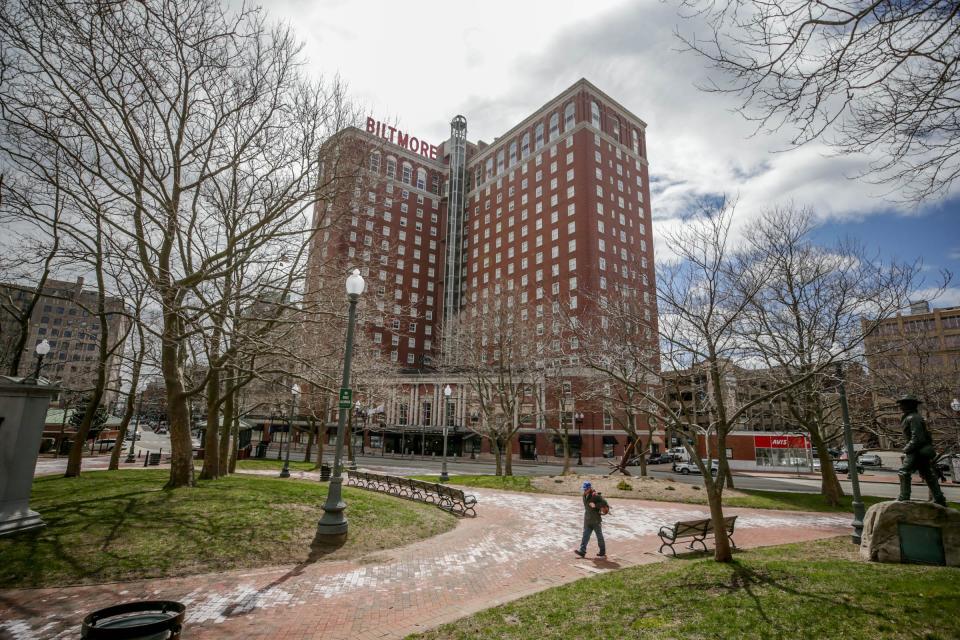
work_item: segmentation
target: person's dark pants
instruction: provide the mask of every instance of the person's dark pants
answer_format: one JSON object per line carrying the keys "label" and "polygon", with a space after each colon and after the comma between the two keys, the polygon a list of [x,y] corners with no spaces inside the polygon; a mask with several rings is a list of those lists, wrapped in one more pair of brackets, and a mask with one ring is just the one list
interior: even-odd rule
{"label": "person's dark pants", "polygon": [[933,468],[933,459],[928,457],[914,454],[907,454],[904,459],[902,467],[898,471],[900,482],[900,494],[897,500],[909,500],[911,493],[911,476],[914,471],[918,472],[929,488],[933,501],[944,506],[946,502]]}
{"label": "person's dark pants", "polygon": [[602,532],[602,525],[599,523],[595,524],[584,524],[583,533],[579,551],[583,554],[585,554],[592,533],[595,532],[599,548],[599,555],[605,555],[605,543]]}

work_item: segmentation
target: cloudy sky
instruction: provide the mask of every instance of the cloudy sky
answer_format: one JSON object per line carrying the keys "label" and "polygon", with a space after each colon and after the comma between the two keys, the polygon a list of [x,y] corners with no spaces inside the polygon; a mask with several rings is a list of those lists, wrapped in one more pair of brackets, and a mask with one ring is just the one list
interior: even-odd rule
{"label": "cloudy sky", "polygon": [[646,121],[655,228],[666,228],[682,217],[689,202],[700,196],[724,194],[736,197],[743,227],[764,207],[783,202],[812,207],[823,222],[818,234],[825,242],[842,235],[858,238],[885,257],[911,260],[921,257],[930,273],[949,268],[955,275],[953,285],[935,305],[960,305],[960,183],[944,199],[916,208],[900,205],[881,187],[851,178],[868,164],[869,158],[833,158],[826,147],[814,145],[788,150],[788,132],[758,133],[733,110],[735,97],[702,93],[695,87],[711,73],[701,59],[682,51],[675,30],[691,35],[707,32],[695,21],[679,18],[673,0],[563,2],[488,0],[482,3],[321,0],[280,0],[266,4],[270,15],[293,26],[304,43],[311,67],[318,76],[341,75],[368,115],[398,123],[399,128],[437,144],[449,136],[449,122],[457,113],[467,117],[469,139],[491,141],[583,76]]}

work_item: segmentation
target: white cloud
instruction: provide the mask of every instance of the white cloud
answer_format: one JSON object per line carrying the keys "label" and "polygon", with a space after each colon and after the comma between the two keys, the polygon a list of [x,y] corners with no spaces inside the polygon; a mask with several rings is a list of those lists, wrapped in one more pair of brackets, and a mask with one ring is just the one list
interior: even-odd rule
{"label": "white cloud", "polygon": [[[900,208],[882,187],[850,178],[869,166],[867,157],[831,157],[828,147],[818,143],[789,151],[789,132],[754,133],[753,125],[734,112],[738,102],[733,96],[705,93],[695,87],[707,81],[710,72],[702,59],[682,51],[674,32],[697,33],[698,23],[678,18],[675,4],[652,0],[628,3],[598,0],[589,3],[491,0],[467,11],[454,4],[433,0],[413,5],[383,1],[358,3],[285,0],[270,4],[271,14],[292,23],[305,43],[312,67],[326,75],[338,72],[347,79],[354,94],[382,120],[397,120],[400,127],[438,143],[449,135],[449,120],[460,112],[468,118],[470,140],[493,140],[581,77],[585,77],[648,123],[648,145],[655,226],[670,225],[700,196],[726,193],[738,199],[739,229],[766,206],[788,202],[812,208],[822,220],[860,219],[880,212],[917,213]],[[960,195],[959,183],[952,195]]]}

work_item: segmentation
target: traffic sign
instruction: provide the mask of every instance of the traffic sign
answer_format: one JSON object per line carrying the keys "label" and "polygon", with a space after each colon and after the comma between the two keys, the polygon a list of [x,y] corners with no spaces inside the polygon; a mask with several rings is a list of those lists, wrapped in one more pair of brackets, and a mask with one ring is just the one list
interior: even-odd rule
{"label": "traffic sign", "polygon": [[339,403],[338,407],[342,409],[348,409],[352,407],[352,389],[348,388],[341,388],[339,391]]}

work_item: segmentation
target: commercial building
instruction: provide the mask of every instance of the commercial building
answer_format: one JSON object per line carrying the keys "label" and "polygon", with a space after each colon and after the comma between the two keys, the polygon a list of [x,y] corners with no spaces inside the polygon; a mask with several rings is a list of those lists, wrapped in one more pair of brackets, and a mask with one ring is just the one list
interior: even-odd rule
{"label": "commercial building", "polygon": [[[97,291],[84,288],[84,279],[79,276],[75,282],[48,280],[29,317],[27,339],[20,359],[18,375],[24,376],[31,375],[36,365],[35,345],[44,339],[48,340],[51,350],[44,360],[41,375],[58,384],[64,391],[54,404],[69,405],[95,388],[99,358],[100,322],[97,315]],[[112,351],[107,360],[107,386],[102,405],[111,409],[119,395],[120,370],[124,345],[115,345],[116,341],[122,341],[129,321],[123,314],[123,302],[119,298],[107,297],[105,302],[108,320],[107,332],[108,346]],[[25,310],[35,295],[34,287],[3,283],[0,288],[5,303],[0,315],[0,334],[3,338],[4,362],[9,362],[9,352],[20,329],[6,305]]]}
{"label": "commercial building", "polygon": [[865,341],[865,354],[870,374],[870,389],[873,405],[874,428],[884,447],[898,441],[900,416],[894,400],[904,393],[913,393],[922,401],[921,408],[937,440],[947,439],[954,447],[960,442],[960,413],[951,406],[960,396],[960,306],[931,309],[927,300],[911,303],[910,312],[880,321]]}
{"label": "commercial building", "polygon": [[[406,433],[419,427],[439,431],[443,422],[442,403],[449,402],[450,419],[466,441],[477,412],[467,384],[455,374],[454,338],[459,324],[508,307],[549,346],[538,361],[569,379],[570,397],[547,400],[560,408],[530,420],[510,446],[524,458],[556,449],[545,420],[567,419],[578,427],[575,445],[587,457],[622,454],[627,435],[616,427],[608,406],[577,400],[579,389],[590,384],[579,362],[577,341],[556,327],[562,317],[585,317],[596,312],[595,303],[610,292],[632,292],[655,328],[656,310],[645,122],[583,78],[490,142],[468,142],[468,119],[460,115],[452,119],[450,139],[435,145],[370,116],[363,127],[346,130],[337,141],[338,151],[361,148],[366,172],[353,193],[317,208],[316,217],[330,220],[312,247],[307,299],[316,298],[330,280],[340,287],[347,268],[360,267],[368,285],[364,299],[363,349],[374,349],[401,371],[379,417],[384,446],[400,437],[397,447],[406,447]],[[441,392],[448,383],[453,393],[448,402]],[[529,394],[543,396],[545,383]],[[423,431],[421,445],[431,437]]]}

